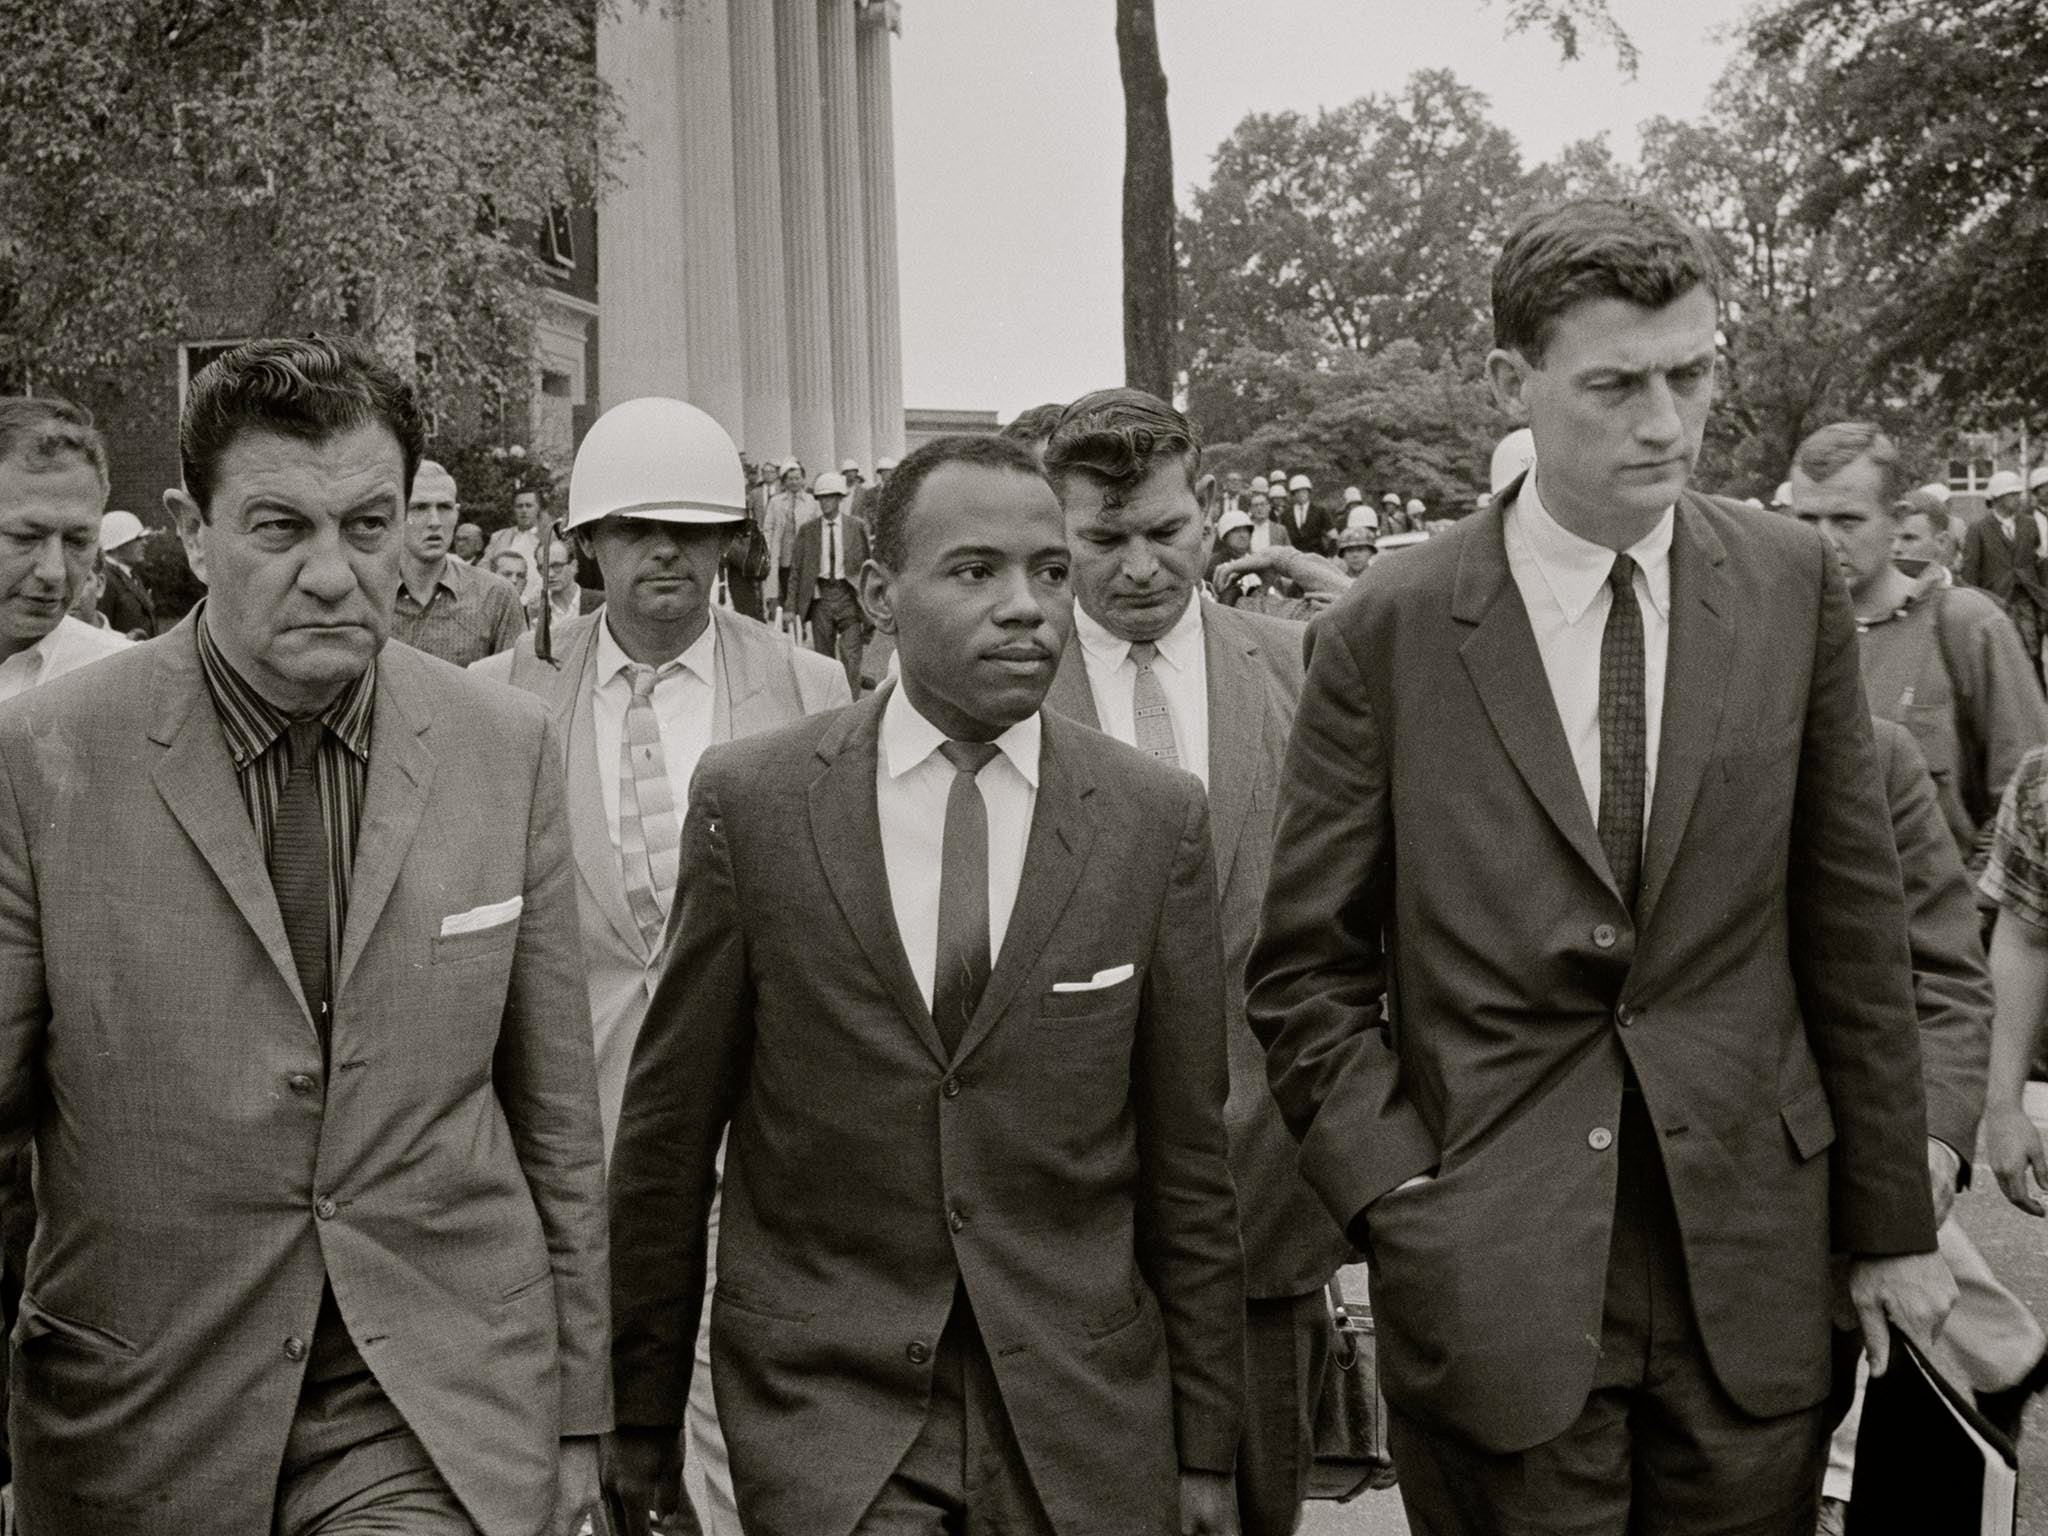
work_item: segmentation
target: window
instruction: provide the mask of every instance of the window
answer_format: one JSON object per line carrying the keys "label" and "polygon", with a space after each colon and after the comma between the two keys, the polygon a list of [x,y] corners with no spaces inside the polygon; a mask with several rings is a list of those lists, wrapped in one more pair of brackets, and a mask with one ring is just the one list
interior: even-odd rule
{"label": "window", "polygon": [[566,270],[574,270],[577,265],[573,231],[568,208],[558,204],[550,207],[544,235],[544,249],[546,257],[553,264]]}

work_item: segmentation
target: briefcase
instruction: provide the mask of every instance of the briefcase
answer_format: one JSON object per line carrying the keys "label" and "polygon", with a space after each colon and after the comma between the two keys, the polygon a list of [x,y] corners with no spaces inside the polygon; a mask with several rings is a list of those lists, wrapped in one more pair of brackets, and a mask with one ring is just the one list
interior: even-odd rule
{"label": "briefcase", "polygon": [[1347,1502],[1367,1490],[1391,1488],[1397,1480],[1387,1436],[1387,1405],[1380,1389],[1374,1326],[1369,1304],[1346,1301],[1339,1278],[1333,1275],[1327,1289],[1332,1331],[1331,1351],[1314,1420],[1314,1457],[1309,1479],[1308,1498]]}

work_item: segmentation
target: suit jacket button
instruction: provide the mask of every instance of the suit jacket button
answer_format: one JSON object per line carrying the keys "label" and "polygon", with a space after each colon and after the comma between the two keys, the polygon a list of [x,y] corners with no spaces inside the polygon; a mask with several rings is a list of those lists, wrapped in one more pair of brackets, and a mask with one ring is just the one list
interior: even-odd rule
{"label": "suit jacket button", "polygon": [[1636,1022],[1638,1016],[1635,1011],[1626,1004],[1617,1006],[1615,1017],[1617,1022],[1621,1027],[1626,1028]]}
{"label": "suit jacket button", "polygon": [[1587,1140],[1589,1147],[1596,1151],[1605,1151],[1613,1144],[1613,1133],[1605,1127],[1595,1127],[1588,1133]]}
{"label": "suit jacket button", "polygon": [[1603,923],[1593,929],[1592,940],[1599,949],[1611,949],[1618,941],[1618,933],[1614,925]]}
{"label": "suit jacket button", "polygon": [[927,1345],[921,1341],[912,1341],[906,1349],[907,1358],[912,1364],[919,1365],[926,1364],[930,1358],[930,1351]]}
{"label": "suit jacket button", "polygon": [[963,1230],[968,1220],[960,1210],[954,1209],[948,1213],[948,1224],[951,1231],[956,1234]]}
{"label": "suit jacket button", "polygon": [[331,1197],[323,1196],[316,1201],[315,1210],[318,1217],[323,1220],[333,1218],[337,1210],[336,1204]]}
{"label": "suit jacket button", "polygon": [[962,1085],[958,1077],[953,1075],[949,1075],[942,1081],[942,1092],[945,1098],[957,1098],[962,1090]]}
{"label": "suit jacket button", "polygon": [[307,1096],[313,1093],[316,1087],[315,1080],[309,1075],[301,1073],[293,1074],[287,1079],[288,1085],[292,1092],[301,1096]]}
{"label": "suit jacket button", "polygon": [[300,1338],[293,1336],[286,1339],[283,1345],[283,1352],[286,1358],[293,1361],[297,1361],[303,1359],[306,1353],[306,1345]]}

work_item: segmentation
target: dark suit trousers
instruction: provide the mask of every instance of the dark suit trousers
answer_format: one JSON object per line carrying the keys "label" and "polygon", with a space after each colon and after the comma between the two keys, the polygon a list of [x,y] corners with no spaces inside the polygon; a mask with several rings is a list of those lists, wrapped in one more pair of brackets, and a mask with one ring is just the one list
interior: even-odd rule
{"label": "dark suit trousers", "polygon": [[820,579],[817,584],[814,597],[806,616],[812,626],[813,648],[821,654],[838,657],[846,671],[852,696],[857,700],[861,694],[861,667],[866,635],[866,617],[849,581]]}
{"label": "dark suit trousers", "polygon": [[1314,1415],[1330,1355],[1331,1323],[1326,1293],[1322,1289],[1300,1296],[1247,1301],[1245,1413],[1235,1478],[1241,1536],[1292,1536],[1298,1522],[1314,1454],[1313,1433]]}
{"label": "dark suit trousers", "polygon": [[932,1394],[924,1425],[897,1468],[855,1527],[854,1536],[1056,1536],[1041,1504],[1003,1403],[994,1371],[963,1287],[956,1294],[934,1361]]}
{"label": "dark suit trousers", "polygon": [[477,1536],[474,1524],[356,1350],[330,1292],[325,1292],[300,1398],[288,1435],[273,1517],[272,1536]]}
{"label": "dark suit trousers", "polygon": [[1391,1446],[1414,1536],[1809,1536],[1815,1527],[1827,1429],[1824,1405],[1773,1419],[1750,1418],[1730,1401],[1712,1374],[1691,1308],[1678,1226],[1649,1118],[1639,1093],[1624,1094],[1615,1226],[1607,1277],[1600,1363],[1592,1391],[1578,1419],[1559,1437],[1522,1453],[1492,1454],[1389,1411]]}

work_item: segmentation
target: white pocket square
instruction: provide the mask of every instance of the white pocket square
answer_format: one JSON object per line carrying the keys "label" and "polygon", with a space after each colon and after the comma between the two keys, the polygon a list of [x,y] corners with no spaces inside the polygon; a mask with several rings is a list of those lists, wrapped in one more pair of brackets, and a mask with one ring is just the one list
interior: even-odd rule
{"label": "white pocket square", "polygon": [[1100,990],[1115,986],[1131,978],[1135,973],[1135,966],[1130,962],[1102,970],[1086,981],[1071,981],[1055,983],[1051,990],[1055,993],[1070,993]]}
{"label": "white pocket square", "polygon": [[505,901],[479,906],[468,911],[449,915],[443,919],[440,929],[440,937],[447,937],[489,929],[517,918],[523,909],[523,896],[515,896]]}

